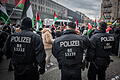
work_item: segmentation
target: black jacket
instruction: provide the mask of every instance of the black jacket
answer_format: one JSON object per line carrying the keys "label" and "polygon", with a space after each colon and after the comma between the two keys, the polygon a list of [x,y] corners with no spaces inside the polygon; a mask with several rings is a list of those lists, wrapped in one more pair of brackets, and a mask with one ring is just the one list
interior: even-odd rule
{"label": "black jacket", "polygon": [[4,31],[0,31],[0,56],[1,56],[5,53],[2,51],[2,47],[3,48],[8,36],[11,34],[8,34],[8,33]]}
{"label": "black jacket", "polygon": [[71,30],[66,30],[62,36],[57,38],[54,42],[52,52],[55,57],[56,57],[59,64],[59,68],[61,69],[62,68],[69,68],[76,69],[80,69],[82,65],[83,56],[84,50],[88,48],[89,46],[89,42],[88,38],[78,35],[73,31]]}
{"label": "black jacket", "polygon": [[44,48],[43,43],[39,35],[36,34],[31,31],[27,30],[23,30],[22,32],[15,33],[8,37],[8,39],[4,48],[5,53],[6,51],[6,55],[8,58],[12,58],[12,61],[13,65],[27,65],[36,64],[40,66],[41,68],[45,68],[45,57],[46,57]]}
{"label": "black jacket", "polygon": [[120,50],[120,28],[114,28],[114,34],[116,38],[116,43],[115,50],[116,48],[115,53],[116,55],[120,54],[119,52]]}
{"label": "black jacket", "polygon": [[[114,50],[115,46],[115,39],[114,35],[107,33],[104,32],[106,31],[97,31],[97,33],[93,35],[90,39],[91,47],[88,49],[86,59],[89,61],[94,61],[97,59],[101,60],[100,59],[104,61],[102,62],[106,61],[104,59],[110,60],[110,56],[109,58],[110,54],[114,53],[115,49]],[[99,62],[98,64],[100,64]]]}

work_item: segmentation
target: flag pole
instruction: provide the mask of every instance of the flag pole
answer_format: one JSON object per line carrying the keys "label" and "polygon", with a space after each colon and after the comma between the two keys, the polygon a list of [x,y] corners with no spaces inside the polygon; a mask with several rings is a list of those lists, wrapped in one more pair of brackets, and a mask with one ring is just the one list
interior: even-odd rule
{"label": "flag pole", "polygon": [[14,9],[13,7],[13,11],[12,12],[6,21],[4,25],[6,25],[8,21],[14,12],[17,7],[17,4]]}

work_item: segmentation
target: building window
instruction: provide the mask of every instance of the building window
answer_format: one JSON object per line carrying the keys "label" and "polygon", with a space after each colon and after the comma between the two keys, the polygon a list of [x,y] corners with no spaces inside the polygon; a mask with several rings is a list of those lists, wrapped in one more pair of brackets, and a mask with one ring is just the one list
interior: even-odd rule
{"label": "building window", "polygon": [[43,12],[45,12],[45,7],[43,7]]}
{"label": "building window", "polygon": [[45,4],[45,0],[43,0],[43,6]]}
{"label": "building window", "polygon": [[46,6],[48,6],[48,2],[46,0]]}
{"label": "building window", "polygon": [[46,12],[47,14],[48,10],[46,7]]}
{"label": "building window", "polygon": [[42,6],[41,8],[41,13],[42,11]]}
{"label": "building window", "polygon": [[34,4],[32,4],[32,8],[34,9]]}
{"label": "building window", "polygon": [[49,6],[49,1],[48,3],[48,8]]}
{"label": "building window", "polygon": [[120,13],[120,6],[119,8],[119,15]]}
{"label": "building window", "polygon": [[38,0],[40,5],[41,3],[42,5],[42,0]]}
{"label": "building window", "polygon": [[45,0],[41,0],[41,4],[44,5],[45,4]]}
{"label": "building window", "polygon": [[39,12],[40,10],[40,6],[38,6]]}
{"label": "building window", "polygon": [[37,5],[35,3],[35,8],[37,11]]}

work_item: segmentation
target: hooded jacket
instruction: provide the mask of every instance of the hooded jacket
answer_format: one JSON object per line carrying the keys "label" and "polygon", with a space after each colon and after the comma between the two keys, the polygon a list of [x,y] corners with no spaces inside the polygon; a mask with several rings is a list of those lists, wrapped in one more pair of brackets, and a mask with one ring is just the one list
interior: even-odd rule
{"label": "hooded jacket", "polygon": [[45,50],[46,49],[51,49],[52,47],[52,43],[53,42],[52,38],[53,40],[50,29],[48,28],[44,28],[42,31],[42,37]]}

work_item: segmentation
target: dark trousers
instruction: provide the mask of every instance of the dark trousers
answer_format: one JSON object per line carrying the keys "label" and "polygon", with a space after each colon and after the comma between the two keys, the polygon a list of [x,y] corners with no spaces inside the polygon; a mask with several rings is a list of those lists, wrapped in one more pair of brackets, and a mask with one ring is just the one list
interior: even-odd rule
{"label": "dark trousers", "polygon": [[15,68],[14,73],[14,80],[39,80],[39,75],[38,71],[36,67],[24,67],[23,69],[23,66],[18,66],[20,67]]}
{"label": "dark trousers", "polygon": [[88,71],[88,80],[96,80],[96,76],[98,76],[98,80],[105,80],[105,77],[106,73],[105,72],[107,68],[106,66],[96,66],[95,64],[91,63]]}
{"label": "dark trousers", "polygon": [[3,53],[0,48],[0,64],[2,61],[3,57]]}
{"label": "dark trousers", "polygon": [[81,77],[81,69],[77,70],[65,69],[61,69],[61,80],[82,80]]}

